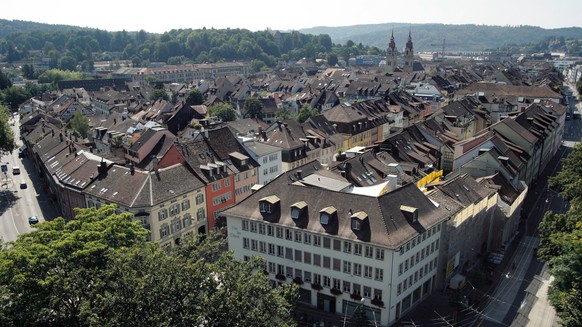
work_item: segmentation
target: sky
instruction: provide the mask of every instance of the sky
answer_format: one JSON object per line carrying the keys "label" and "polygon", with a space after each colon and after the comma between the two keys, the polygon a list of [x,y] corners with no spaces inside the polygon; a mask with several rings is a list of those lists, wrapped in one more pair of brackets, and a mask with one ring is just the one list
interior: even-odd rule
{"label": "sky", "polygon": [[0,19],[17,20],[95,28],[110,31],[137,31],[142,29],[148,32],[161,33],[174,29],[187,28],[243,28],[255,31],[269,29],[278,30],[295,30],[319,26],[346,26],[362,24],[395,23],[423,23],[468,24],[509,26],[526,25],[539,26],[543,28],[582,27],[582,0],[411,0],[342,0],[338,1],[306,0],[279,1],[275,0],[246,0],[186,1],[180,0],[160,1],[102,0],[98,1],[42,0],[3,0],[0,5]]}

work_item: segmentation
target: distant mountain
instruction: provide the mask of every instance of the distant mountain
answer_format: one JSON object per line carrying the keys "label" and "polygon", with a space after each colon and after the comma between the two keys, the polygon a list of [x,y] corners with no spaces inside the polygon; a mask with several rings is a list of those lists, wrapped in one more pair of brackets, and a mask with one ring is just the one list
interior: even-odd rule
{"label": "distant mountain", "polygon": [[441,51],[444,39],[446,50],[462,50],[473,51],[494,49],[508,45],[522,45],[539,42],[552,37],[557,37],[582,39],[582,28],[577,27],[553,29],[545,29],[533,26],[496,26],[468,24],[464,25],[438,24],[418,24],[387,23],[383,24],[372,24],[336,27],[317,27],[300,29],[299,32],[307,34],[328,34],[335,44],[345,44],[349,39],[356,44],[370,45],[383,49],[387,47],[392,30],[394,34],[395,40],[398,49],[404,48],[410,31],[416,52],[427,51]]}

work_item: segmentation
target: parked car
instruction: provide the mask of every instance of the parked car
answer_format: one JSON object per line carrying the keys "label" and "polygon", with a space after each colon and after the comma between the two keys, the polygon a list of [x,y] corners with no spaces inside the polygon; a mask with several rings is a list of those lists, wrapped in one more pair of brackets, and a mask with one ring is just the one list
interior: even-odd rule
{"label": "parked car", "polygon": [[27,185],[25,181],[22,181],[20,184],[20,189],[26,189],[27,187]]}
{"label": "parked car", "polygon": [[37,216],[30,216],[28,219],[29,224],[33,225],[39,223],[39,220]]}
{"label": "parked car", "polygon": [[12,170],[13,175],[19,175],[20,173],[20,168],[18,166],[14,166]]}

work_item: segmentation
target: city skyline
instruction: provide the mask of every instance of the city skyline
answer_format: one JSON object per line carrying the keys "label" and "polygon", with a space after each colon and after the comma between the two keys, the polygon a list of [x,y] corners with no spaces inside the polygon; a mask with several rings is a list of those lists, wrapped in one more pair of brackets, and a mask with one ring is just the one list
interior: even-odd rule
{"label": "city skyline", "polygon": [[162,33],[173,29],[226,28],[240,28],[258,31],[270,28],[276,30],[297,30],[319,26],[335,27],[368,24],[399,23],[420,24],[431,23],[509,26],[530,25],[549,29],[564,27],[578,27],[582,26],[578,13],[582,12],[582,1],[568,0],[553,1],[551,6],[540,0],[527,1],[525,0],[509,1],[492,0],[482,3],[470,3],[455,0],[402,2],[391,2],[380,0],[368,0],[345,6],[332,6],[328,3],[299,0],[291,2],[289,6],[274,6],[273,2],[262,0],[248,0],[244,2],[226,3],[224,6],[210,2],[195,3],[183,1],[173,1],[170,9],[158,4],[155,9],[147,5],[136,6],[133,2],[116,2],[105,0],[92,7],[68,0],[53,2],[33,0],[26,2],[26,7],[20,2],[13,1],[2,4],[1,19],[29,21],[33,22],[96,28],[109,31],[134,31],[143,30],[154,33]]}

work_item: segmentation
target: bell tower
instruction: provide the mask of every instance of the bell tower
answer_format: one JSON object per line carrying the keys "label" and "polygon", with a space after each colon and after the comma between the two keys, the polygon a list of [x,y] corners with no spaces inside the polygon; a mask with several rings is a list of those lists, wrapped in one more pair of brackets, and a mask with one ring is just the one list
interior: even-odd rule
{"label": "bell tower", "polygon": [[386,70],[389,72],[394,72],[396,66],[397,58],[397,54],[393,31],[392,31],[389,44],[386,53]]}
{"label": "bell tower", "polygon": [[414,53],[413,44],[411,36],[411,32],[409,29],[409,34],[405,49],[404,58],[404,71],[410,72],[413,71],[413,67]]}

